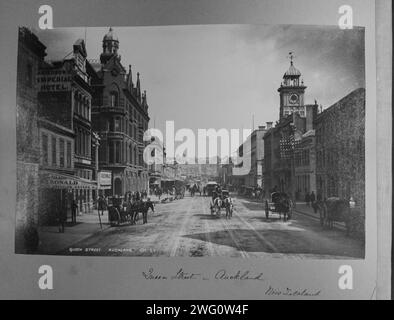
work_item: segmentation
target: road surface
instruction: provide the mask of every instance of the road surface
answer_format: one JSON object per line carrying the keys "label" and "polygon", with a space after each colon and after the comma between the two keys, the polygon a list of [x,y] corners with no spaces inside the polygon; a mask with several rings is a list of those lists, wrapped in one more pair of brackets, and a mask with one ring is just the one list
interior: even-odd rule
{"label": "road surface", "polygon": [[210,197],[197,196],[193,197],[187,196],[183,199],[163,204],[157,204],[155,213],[148,213],[148,224],[142,224],[142,218],[134,225],[112,227],[91,236],[73,245],[70,249],[83,248],[85,252],[66,250],[60,254],[93,255],[100,255],[190,257],[204,257],[208,256],[223,257],[257,258],[262,257],[285,257],[298,259],[307,258],[322,259],[333,258],[364,258],[364,244],[359,240],[346,236],[343,230],[323,230],[317,220],[301,214],[294,213],[291,221],[281,221],[277,215],[273,215],[267,220],[261,204],[235,197],[235,209],[231,220],[226,220],[224,211],[220,218],[211,215],[209,208]]}

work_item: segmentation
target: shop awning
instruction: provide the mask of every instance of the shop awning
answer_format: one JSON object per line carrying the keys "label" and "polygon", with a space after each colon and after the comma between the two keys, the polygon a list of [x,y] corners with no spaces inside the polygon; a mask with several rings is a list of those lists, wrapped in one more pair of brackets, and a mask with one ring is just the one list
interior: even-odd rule
{"label": "shop awning", "polygon": [[42,170],[40,173],[40,185],[42,188],[57,189],[97,189],[97,185],[96,181],[92,181],[75,176],[62,173],[58,173],[49,171]]}

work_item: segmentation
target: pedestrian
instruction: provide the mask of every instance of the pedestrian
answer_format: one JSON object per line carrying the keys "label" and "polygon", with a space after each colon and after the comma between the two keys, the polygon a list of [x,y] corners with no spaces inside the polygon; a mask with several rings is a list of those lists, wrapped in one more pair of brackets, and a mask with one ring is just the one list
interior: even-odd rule
{"label": "pedestrian", "polygon": [[71,207],[72,211],[72,224],[76,224],[77,221],[76,220],[77,213],[78,207],[77,203],[73,198]]}
{"label": "pedestrian", "polygon": [[140,201],[141,199],[141,195],[139,191],[138,190],[135,194],[135,197],[136,201]]}
{"label": "pedestrian", "polygon": [[313,190],[310,196],[310,201],[312,205],[314,205],[316,198],[314,192]]}
{"label": "pedestrian", "polygon": [[66,214],[67,214],[65,209],[62,205],[58,205],[56,209],[58,217],[59,223],[59,233],[64,233],[65,229],[66,218],[67,218]]}
{"label": "pedestrian", "polygon": [[305,201],[307,206],[311,205],[310,204],[310,196],[308,192],[306,192],[305,197]]}

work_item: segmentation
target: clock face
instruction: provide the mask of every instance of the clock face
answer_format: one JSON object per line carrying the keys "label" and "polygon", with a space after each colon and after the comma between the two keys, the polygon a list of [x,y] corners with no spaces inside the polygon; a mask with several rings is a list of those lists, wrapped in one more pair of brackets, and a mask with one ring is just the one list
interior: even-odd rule
{"label": "clock face", "polygon": [[293,93],[291,95],[290,93],[289,102],[292,104],[297,104],[299,101],[299,96],[297,94]]}

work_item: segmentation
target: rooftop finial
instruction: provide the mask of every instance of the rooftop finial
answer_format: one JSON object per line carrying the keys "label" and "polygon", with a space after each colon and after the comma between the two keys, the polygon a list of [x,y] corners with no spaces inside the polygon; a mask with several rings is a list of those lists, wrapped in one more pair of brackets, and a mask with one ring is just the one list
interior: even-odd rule
{"label": "rooftop finial", "polygon": [[290,50],[288,58],[290,59],[291,65],[293,65],[294,53],[295,52],[291,51]]}

